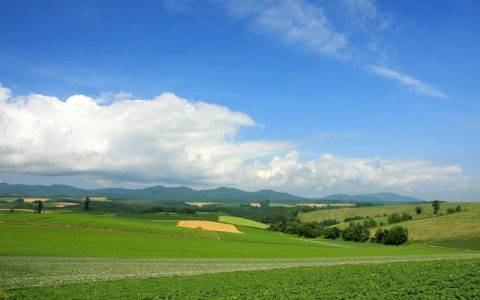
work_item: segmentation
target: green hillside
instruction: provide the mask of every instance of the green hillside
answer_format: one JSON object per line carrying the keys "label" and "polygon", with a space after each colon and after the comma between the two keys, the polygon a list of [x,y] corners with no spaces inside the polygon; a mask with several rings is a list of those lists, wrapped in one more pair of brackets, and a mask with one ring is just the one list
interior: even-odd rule
{"label": "green hillside", "polygon": [[264,229],[268,227],[268,226],[269,225],[258,222],[244,218],[237,217],[231,216],[219,216],[218,221],[221,222],[237,225],[251,227],[258,228],[262,228]]}

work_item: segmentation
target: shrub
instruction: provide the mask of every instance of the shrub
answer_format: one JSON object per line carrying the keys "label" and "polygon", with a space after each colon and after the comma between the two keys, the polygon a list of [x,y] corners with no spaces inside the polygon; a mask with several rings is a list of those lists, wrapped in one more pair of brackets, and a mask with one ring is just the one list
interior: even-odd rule
{"label": "shrub", "polygon": [[363,221],[363,226],[366,228],[372,228],[377,226],[377,222],[373,219],[371,218],[369,218]]}
{"label": "shrub", "polygon": [[368,241],[370,236],[370,232],[368,228],[365,228],[362,224],[354,222],[350,222],[349,226],[344,230],[342,232],[342,238],[347,241],[364,242]]}
{"label": "shrub", "polygon": [[315,238],[320,236],[322,232],[322,227],[316,222],[312,222],[308,223],[303,223],[298,226],[297,231],[296,233],[300,236],[307,238]]}
{"label": "shrub", "polygon": [[447,211],[448,214],[454,213],[455,212],[455,208],[448,208]]}
{"label": "shrub", "polygon": [[415,211],[417,215],[421,214],[422,210],[423,209],[419,206],[418,205],[415,209]]}
{"label": "shrub", "polygon": [[322,221],[321,220],[320,225],[327,226],[335,225],[339,223],[339,221],[335,219],[327,219]]}
{"label": "shrub", "polygon": [[388,223],[390,224],[397,223],[402,221],[402,217],[397,213],[392,213],[388,218]]}
{"label": "shrub", "polygon": [[342,231],[337,227],[328,227],[330,228],[325,228],[323,231],[323,237],[329,239],[336,239],[340,237]]}
{"label": "shrub", "polygon": [[408,232],[407,228],[397,225],[389,229],[378,229],[375,234],[374,239],[375,242],[390,245],[399,245],[404,243],[409,240],[408,239]]}
{"label": "shrub", "polygon": [[344,221],[345,222],[347,222],[359,220],[363,219],[363,217],[361,216],[349,216],[345,218]]}
{"label": "shrub", "polygon": [[406,213],[402,213],[402,214],[401,218],[403,222],[404,221],[412,219],[412,216],[410,214]]}
{"label": "shrub", "polygon": [[458,206],[455,208],[455,212],[460,212],[461,210],[461,206]]}

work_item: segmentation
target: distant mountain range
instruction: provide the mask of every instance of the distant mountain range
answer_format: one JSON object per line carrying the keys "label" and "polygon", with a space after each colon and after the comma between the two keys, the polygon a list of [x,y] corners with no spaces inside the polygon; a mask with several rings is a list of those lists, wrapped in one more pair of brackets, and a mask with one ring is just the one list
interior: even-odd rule
{"label": "distant mountain range", "polygon": [[128,200],[178,201],[212,201],[235,202],[248,202],[263,201],[267,200],[281,202],[297,202],[301,203],[312,202],[359,202],[382,203],[419,202],[423,200],[391,193],[387,193],[352,195],[338,194],[320,198],[307,198],[270,190],[262,190],[254,192],[249,192],[234,188],[221,187],[213,189],[201,190],[197,190],[187,187],[172,187],[156,186],[139,189],[111,188],[97,189],[83,189],[65,185],[31,185],[0,183],[0,196],[22,197],[44,197],[53,198],[70,197],[103,196],[111,199]]}
{"label": "distant mountain range", "polygon": [[416,198],[401,195],[393,193],[375,193],[371,194],[361,194],[355,195],[339,194],[335,194],[331,195],[321,198],[321,199],[329,201],[354,202],[377,203],[401,203],[418,202],[422,202],[423,200]]}

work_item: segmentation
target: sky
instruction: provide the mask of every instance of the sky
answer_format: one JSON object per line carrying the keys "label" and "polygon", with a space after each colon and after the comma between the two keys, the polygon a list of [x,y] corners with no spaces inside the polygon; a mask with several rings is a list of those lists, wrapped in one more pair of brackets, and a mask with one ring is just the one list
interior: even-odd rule
{"label": "sky", "polygon": [[459,200],[480,200],[480,2],[475,0],[429,1],[317,0],[173,1],[7,1],[0,3],[0,182],[34,184],[69,184],[81,187],[141,187],[157,185],[209,188],[225,186],[251,190],[270,189],[315,197],[336,193],[394,192],[426,199]]}

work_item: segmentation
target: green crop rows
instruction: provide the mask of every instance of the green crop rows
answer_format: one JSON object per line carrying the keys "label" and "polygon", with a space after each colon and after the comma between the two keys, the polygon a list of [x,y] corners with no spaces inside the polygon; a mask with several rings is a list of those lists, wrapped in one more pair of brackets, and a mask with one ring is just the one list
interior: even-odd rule
{"label": "green crop rows", "polygon": [[305,267],[259,271],[248,271],[228,273],[165,277],[145,279],[131,279],[106,282],[84,283],[36,288],[20,288],[3,292],[13,297],[38,299],[90,298],[104,299],[109,298],[149,298],[200,299],[211,298],[257,298],[274,299],[295,298],[299,299],[314,298],[372,298],[399,299],[424,298],[465,298],[472,299],[480,297],[480,259],[463,260],[423,261],[352,265],[345,265],[314,267]]}

